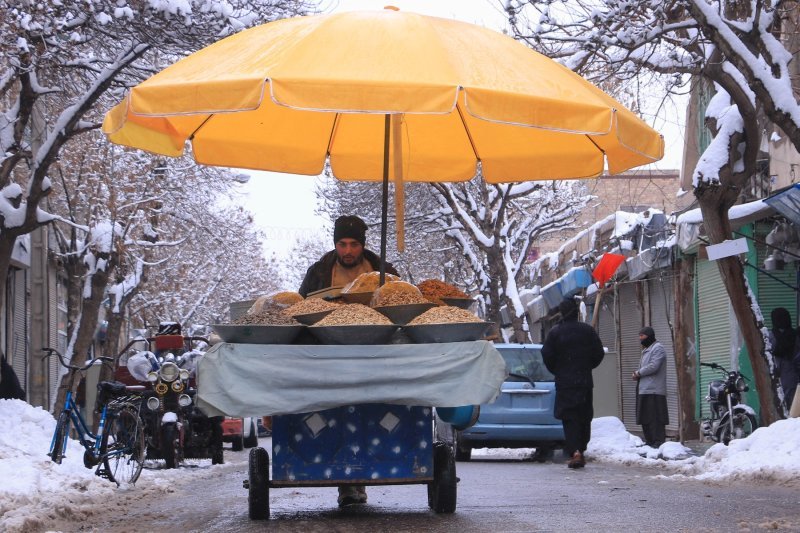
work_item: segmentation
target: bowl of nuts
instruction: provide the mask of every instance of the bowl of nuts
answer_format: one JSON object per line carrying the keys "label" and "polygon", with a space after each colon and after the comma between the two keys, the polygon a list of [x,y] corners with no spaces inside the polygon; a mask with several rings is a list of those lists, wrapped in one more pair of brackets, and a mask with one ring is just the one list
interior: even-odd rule
{"label": "bowl of nuts", "polygon": [[315,324],[307,329],[324,344],[386,344],[399,327],[391,322],[388,318],[366,305],[356,303],[342,305]]}
{"label": "bowl of nuts", "polygon": [[493,324],[492,322],[479,322],[455,323],[405,325],[402,330],[416,343],[439,343],[476,341],[482,338]]}
{"label": "bowl of nuts", "polygon": [[290,344],[298,335],[305,326],[300,324],[294,325],[265,325],[257,324],[235,325],[228,325],[218,324],[211,327],[219,337],[225,342],[233,343],[256,344]]}
{"label": "bowl of nuts", "polygon": [[374,309],[388,318],[395,324],[400,325],[404,325],[426,311],[436,306],[434,303],[419,303],[415,304],[395,305],[390,305],[374,307]]}

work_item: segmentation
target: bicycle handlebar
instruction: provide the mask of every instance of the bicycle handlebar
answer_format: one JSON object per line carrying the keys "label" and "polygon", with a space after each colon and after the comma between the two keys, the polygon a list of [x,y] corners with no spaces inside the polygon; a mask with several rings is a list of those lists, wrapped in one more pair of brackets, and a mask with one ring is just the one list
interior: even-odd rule
{"label": "bicycle handlebar", "polygon": [[115,359],[105,356],[98,356],[89,360],[87,364],[82,367],[75,365],[66,362],[63,355],[57,349],[46,347],[41,350],[47,353],[42,358],[42,360],[54,354],[57,356],[60,363],[64,367],[80,371],[84,371],[91,367],[98,361],[102,363],[113,363]]}

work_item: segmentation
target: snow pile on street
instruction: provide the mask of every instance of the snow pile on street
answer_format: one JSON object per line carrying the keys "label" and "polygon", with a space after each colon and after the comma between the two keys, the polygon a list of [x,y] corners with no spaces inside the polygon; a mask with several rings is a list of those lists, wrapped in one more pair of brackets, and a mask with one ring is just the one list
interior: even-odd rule
{"label": "snow pile on street", "polygon": [[53,463],[47,455],[56,423],[55,419],[49,412],[19,400],[0,400],[0,532],[39,531],[43,525],[59,518],[75,518],[88,519],[93,516],[101,516],[109,512],[109,507],[103,503],[121,492],[129,492],[133,498],[149,493],[167,493],[171,491],[172,479],[203,475],[211,467],[210,460],[206,461],[208,468],[165,470],[144,469],[136,486],[119,486],[94,474],[95,468],[85,468],[83,464],[84,449],[77,441],[70,439],[61,465]]}
{"label": "snow pile on street", "polygon": [[[131,506],[145,493],[170,493],[174,481],[213,475],[228,465],[211,466],[209,459],[194,469],[183,468],[170,470],[146,468],[134,487],[122,487],[94,475],[94,470],[83,467],[83,448],[75,441],[69,441],[67,455],[60,465],[51,462],[47,454],[56,421],[48,412],[19,400],[0,400],[0,527],[0,531],[11,532],[36,530],[56,519],[65,517],[86,519],[113,512],[108,505],[112,495],[128,494]],[[766,482],[789,482],[800,478],[800,419],[783,420],[756,431],[747,439],[733,441],[728,447],[716,443],[701,457],[691,455],[691,450],[675,442],[667,442],[657,450],[644,445],[640,438],[627,432],[621,421],[614,417],[602,417],[592,421],[592,438],[586,454],[590,461],[660,467],[671,472],[670,478],[722,481],[744,479]],[[531,457],[533,449],[475,449],[473,457],[489,457],[508,460],[523,460]],[[128,505],[116,498],[114,505]]]}
{"label": "snow pile on street", "polygon": [[717,444],[708,449],[704,456],[687,463],[681,473],[696,479],[720,481],[741,480],[767,481],[785,483],[796,482],[800,477],[800,418],[791,418],[784,420],[780,420],[767,427],[759,428],[745,439],[731,441],[729,445]]}
{"label": "snow pile on street", "polygon": [[[677,442],[667,442],[657,449],[646,446],[640,438],[627,432],[622,422],[617,417],[603,417],[592,420],[592,437],[587,449],[586,456],[590,461],[611,462],[628,465],[655,466],[670,470],[675,478],[690,478],[707,481],[724,481],[747,479],[755,481],[789,483],[800,479],[800,417],[778,421],[768,427],[758,428],[749,438],[732,441],[729,446],[716,444],[709,448],[703,456],[692,456],[692,450]],[[532,457],[533,449],[473,449],[473,457],[488,457],[512,459],[526,459]]]}

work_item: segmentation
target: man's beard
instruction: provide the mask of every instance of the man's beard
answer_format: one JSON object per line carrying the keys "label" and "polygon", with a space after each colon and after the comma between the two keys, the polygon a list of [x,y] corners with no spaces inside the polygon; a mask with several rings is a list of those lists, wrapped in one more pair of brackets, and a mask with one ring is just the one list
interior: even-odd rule
{"label": "man's beard", "polygon": [[337,255],[337,263],[344,268],[353,268],[361,264],[363,258],[363,254],[355,257],[353,261],[349,264],[345,263],[340,256]]}

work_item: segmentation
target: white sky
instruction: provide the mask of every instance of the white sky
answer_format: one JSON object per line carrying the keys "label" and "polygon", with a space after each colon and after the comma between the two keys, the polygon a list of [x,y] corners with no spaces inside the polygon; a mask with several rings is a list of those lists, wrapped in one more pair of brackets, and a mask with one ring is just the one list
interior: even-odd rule
{"label": "white sky", "polygon": [[[247,193],[243,204],[254,214],[256,224],[266,232],[265,254],[269,257],[273,251],[281,256],[287,255],[298,235],[318,234],[326,243],[330,238],[330,221],[315,215],[314,177],[246,171],[253,176],[245,188]],[[323,12],[383,9],[387,5],[395,6],[404,11],[416,12],[439,17],[455,19],[488,27],[500,31],[506,25],[501,0],[323,0],[319,6]],[[652,167],[660,169],[679,169],[683,148],[683,119],[685,110],[667,106],[652,125],[665,136],[665,158]]]}
{"label": "white sky", "polygon": [[[120,490],[134,490],[141,494],[158,493],[168,494],[171,479],[188,477],[220,466],[212,466],[209,460],[193,460],[197,468],[168,470],[144,469],[135,487],[119,487],[94,475],[94,469],[85,468],[82,462],[83,448],[74,440],[69,440],[67,454],[60,466],[51,462],[47,454],[55,425],[55,418],[46,411],[19,400],[0,400],[0,524],[0,530],[9,532],[41,530],[37,525],[44,508],[51,514],[64,513],[64,502],[83,502],[80,512],[90,517],[92,504],[99,515],[109,510],[102,503],[112,492]],[[690,455],[690,450],[677,442],[667,442],[657,450],[643,445],[640,438],[627,432],[620,420],[614,417],[602,417],[592,421],[592,437],[586,453],[588,460],[626,465],[655,466],[653,478],[667,480],[674,479],[727,481],[745,479],[764,484],[794,482],[800,478],[800,418],[783,420],[755,431],[749,438],[733,441],[728,447],[716,443],[702,456]],[[472,455],[518,459],[530,457],[533,449],[476,449]],[[232,456],[226,453],[226,461],[246,461],[247,454]]]}

